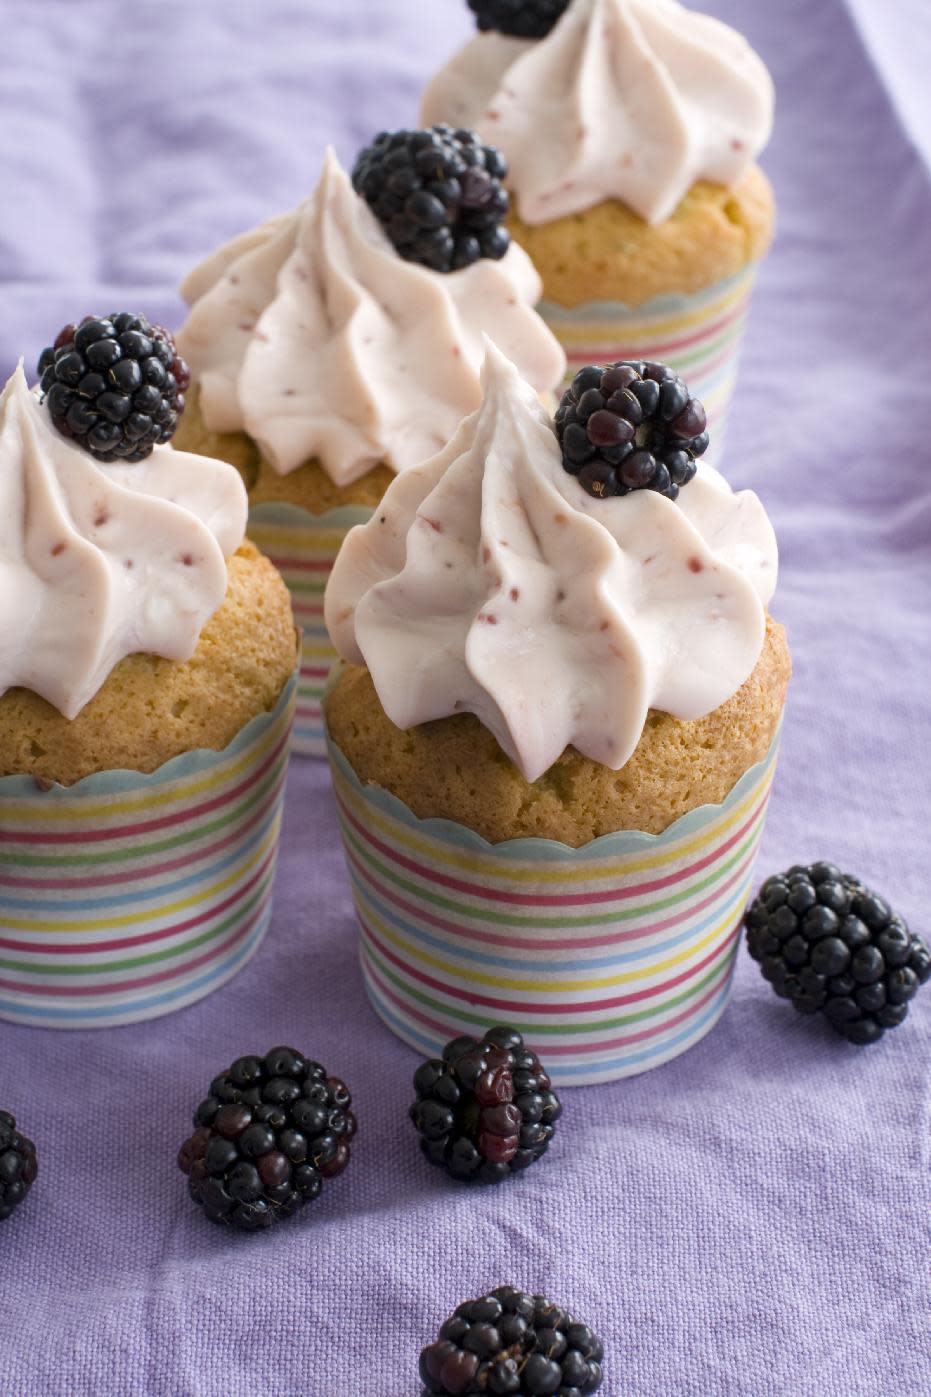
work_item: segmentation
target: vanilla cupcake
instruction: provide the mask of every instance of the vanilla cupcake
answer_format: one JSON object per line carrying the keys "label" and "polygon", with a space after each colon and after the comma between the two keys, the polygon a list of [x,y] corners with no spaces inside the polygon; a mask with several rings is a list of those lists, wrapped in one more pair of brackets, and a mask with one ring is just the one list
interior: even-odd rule
{"label": "vanilla cupcake", "polygon": [[[180,430],[184,447],[233,460],[240,468],[250,491],[250,534],[279,566],[292,592],[295,616],[305,635],[294,749],[309,754],[323,754],[320,697],[333,656],[322,621],[322,594],[330,564],[348,527],[367,518],[395,474],[433,454],[448,440],[462,416],[479,405],[483,332],[489,331],[539,392],[551,391],[562,379],[565,361],[559,345],[533,309],[542,287],[528,256],[499,226],[508,206],[497,173],[504,167],[495,154],[473,141],[467,163],[455,138],[404,132],[382,136],[357,164],[358,193],[330,150],[318,187],[294,212],[235,239],[192,272],[181,289],[192,310],[177,340],[194,373],[194,388]],[[448,174],[461,166],[485,201],[470,211],[458,208],[467,193]],[[431,158],[442,166],[429,179],[420,173]],[[417,194],[426,222],[417,223]]]}
{"label": "vanilla cupcake", "polygon": [[142,322],[123,335],[112,318],[82,325],[45,357],[44,400],[28,389],[21,365],[0,396],[0,856],[7,870],[0,900],[0,929],[6,950],[0,988],[0,1016],[26,1023],[75,1028],[129,1022],[191,1003],[235,973],[259,944],[269,919],[293,701],[296,648],[288,594],[273,566],[244,540],[248,500],[240,477],[230,465],[164,445],[166,396],[144,394],[125,411],[125,399],[160,377],[151,348],[157,333]]}
{"label": "vanilla cupcake", "polygon": [[394,481],[372,521],[348,535],[325,596],[327,624],[346,667],[336,674],[325,706],[335,783],[360,925],[366,983],[379,1014],[406,1040],[433,1053],[448,1038],[498,1020],[516,1024],[564,1082],[603,1080],[658,1065],[698,1040],[723,1012],[773,770],[790,663],[784,633],[766,614],[778,571],[775,538],[761,503],[752,492],[734,493],[717,471],[699,461],[679,489],[621,488],[608,498],[584,488],[576,462],[564,461],[553,422],[507,360],[489,345],[483,402],[442,453]]}
{"label": "vanilla cupcake", "polygon": [[765,65],[740,35],[716,19],[690,11],[674,0],[571,0],[567,5],[537,0],[516,7],[496,0],[475,0],[481,32],[432,79],[422,102],[423,119],[472,126],[501,149],[510,164],[509,186],[517,206],[509,227],[534,260],[544,284],[543,314],[567,351],[570,375],[584,362],[663,360],[685,375],[709,408],[719,455],[725,418],[735,380],[740,339],[756,268],[771,242],[774,219],[773,191],[755,161],[767,142],[772,126],[773,86]]}

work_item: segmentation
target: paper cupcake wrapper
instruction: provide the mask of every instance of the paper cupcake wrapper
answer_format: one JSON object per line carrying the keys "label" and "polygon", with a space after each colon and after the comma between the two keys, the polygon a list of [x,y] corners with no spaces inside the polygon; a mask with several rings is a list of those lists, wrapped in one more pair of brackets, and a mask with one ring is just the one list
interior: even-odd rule
{"label": "paper cupcake wrapper", "polygon": [[722,451],[728,410],[736,381],[742,335],[756,272],[756,264],[750,264],[741,274],[689,296],[664,296],[634,310],[614,302],[593,302],[570,310],[545,300],[537,307],[567,354],[567,383],[584,364],[649,359],[669,364],[686,380],[691,392],[705,404],[712,436],[708,459],[717,459]]}
{"label": "paper cupcake wrapper", "polygon": [[303,756],[325,757],[326,753],[322,711],[322,701],[327,679],[338,654],[331,644],[323,619],[323,600],[327,579],[344,537],[354,525],[368,521],[373,511],[362,507],[344,507],[318,516],[291,504],[256,505],[250,512],[247,535],[280,571],[291,595],[295,622],[303,635],[292,751]]}
{"label": "paper cupcake wrapper", "polygon": [[197,751],[177,757],[150,775],[120,770],[91,776],[71,787],[42,790],[31,777],[0,778],[0,1017],[20,1023],[55,1028],[103,1027],[154,1018],[197,1001],[232,977],[258,948],[269,922],[296,684],[292,678],[273,712],[254,718],[223,752]]}
{"label": "paper cupcake wrapper", "polygon": [[428,1056],[438,1056],[447,1040],[503,1022],[519,1028],[558,1084],[595,1083],[641,1073],[679,1055],[709,1032],[725,1007],[777,754],[778,737],[765,761],[747,771],[722,804],[694,809],[660,835],[626,831],[604,836],[577,850],[545,839],[520,839],[493,846],[462,825],[443,820],[420,820],[401,802],[380,788],[362,785],[335,744],[330,749],[339,814],[361,934],[361,960],[367,991],[378,1014],[399,1037]]}

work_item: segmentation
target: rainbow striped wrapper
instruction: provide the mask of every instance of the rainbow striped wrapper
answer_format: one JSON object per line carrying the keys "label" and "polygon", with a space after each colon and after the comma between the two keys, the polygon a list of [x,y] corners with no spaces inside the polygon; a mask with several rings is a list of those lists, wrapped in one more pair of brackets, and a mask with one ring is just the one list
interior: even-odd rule
{"label": "rainbow striped wrapper", "polygon": [[421,820],[383,789],[362,784],[334,744],[330,752],[341,824],[361,933],[361,960],[368,993],[379,1015],[405,1042],[434,1057],[447,1040],[503,1021],[520,1029],[559,1084],[602,1082],[646,1071],[679,1055],[709,1032],[726,1007],[738,942],[777,755],[778,737],[766,759],[746,772],[723,803],[691,811],[659,835],[622,830],[575,849],[547,839],[520,839],[493,846],[462,825],[443,820]]}
{"label": "rainbow striped wrapper", "polygon": [[619,303],[594,301],[570,310],[545,300],[536,307],[562,345],[567,355],[567,383],[584,364],[646,359],[667,363],[683,377],[692,392],[705,405],[712,437],[708,459],[719,459],[723,445],[727,415],[736,382],[741,342],[750,298],[756,274],[756,264],[749,264],[741,274],[691,295],[659,297],[634,310]]}
{"label": "rainbow striped wrapper", "polygon": [[280,571],[289,590],[296,624],[303,636],[292,751],[300,755],[320,757],[327,755],[321,704],[326,684],[337,654],[330,641],[323,618],[324,591],[335,557],[348,531],[356,524],[366,522],[374,511],[360,506],[342,507],[320,516],[288,503],[264,503],[251,508],[247,535]]}
{"label": "rainbow striped wrapper", "polygon": [[0,778],[0,1017],[21,1023],[56,1028],[104,1027],[150,1019],[193,1003],[232,977],[258,948],[269,922],[296,684],[292,678],[273,712],[254,718],[223,752],[197,751],[177,757],[150,775],[120,770],[91,776],[71,787],[40,788],[31,777]]}

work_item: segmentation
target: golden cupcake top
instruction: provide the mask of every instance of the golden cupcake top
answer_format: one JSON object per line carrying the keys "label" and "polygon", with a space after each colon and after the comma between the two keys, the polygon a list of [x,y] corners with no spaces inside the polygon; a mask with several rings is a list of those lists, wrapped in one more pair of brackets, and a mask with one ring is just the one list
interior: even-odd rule
{"label": "golden cupcake top", "polygon": [[510,362],[489,342],[484,369],[484,400],[440,454],[396,479],[370,522],[351,531],[335,563],[325,596],[325,617],[333,643],[346,661],[368,667],[387,717],[401,730],[463,712],[474,714],[529,781],[537,780],[569,746],[607,768],[622,768],[636,747],[651,708],[688,721],[706,715],[733,695],[753,671],[763,646],[767,605],[776,584],[777,554],[774,532],[758,498],[750,491],[734,493],[723,477],[699,459],[707,444],[704,411],[672,373],[660,365],[589,367],[577,375],[553,422]]}
{"label": "golden cupcake top", "polygon": [[209,432],[248,432],[272,470],[285,477],[313,459],[339,487],[349,486],[381,462],[397,473],[431,455],[450,438],[461,417],[479,405],[483,331],[490,332],[539,392],[552,389],[561,381],[566,361],[557,341],[533,309],[543,288],[529,258],[500,225],[509,204],[500,182],[500,157],[469,134],[441,130],[384,133],[359,157],[352,182],[330,150],[314,193],[293,212],[231,241],[194,270],[181,287],[192,311],[177,340],[199,383],[199,409]]}
{"label": "golden cupcake top", "polygon": [[121,329],[116,316],[68,327],[42,359],[42,396],[29,390],[21,363],[0,395],[0,696],[15,687],[31,690],[73,720],[125,656],[140,652],[184,661],[194,653],[202,628],[222,603],[227,587],[227,560],[243,540],[248,502],[239,474],[224,462],[175,451],[167,442],[176,419],[177,383],[169,373],[175,351],[150,328]]}
{"label": "golden cupcake top", "polygon": [[464,46],[434,78],[422,99],[422,119],[473,127],[502,150],[510,165],[509,183],[522,221],[532,226],[584,210],[609,199],[621,201],[651,225],[664,222],[695,183],[704,180],[730,187],[745,173],[770,138],[774,100],[773,84],[765,65],[743,37],[723,22],[688,9],[675,0],[572,0],[568,5],[536,4],[519,9],[540,12],[540,25],[522,26],[507,22],[516,7],[491,1],[474,5],[484,31]]}

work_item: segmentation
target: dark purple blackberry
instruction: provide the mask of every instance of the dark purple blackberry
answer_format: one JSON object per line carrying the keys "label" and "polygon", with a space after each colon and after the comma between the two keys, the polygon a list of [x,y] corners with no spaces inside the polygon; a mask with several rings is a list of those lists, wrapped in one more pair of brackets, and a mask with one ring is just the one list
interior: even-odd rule
{"label": "dark purple blackberry", "polygon": [[574,1321],[565,1311],[544,1298],[504,1286],[483,1297],[461,1304],[442,1326],[437,1340],[422,1350],[419,1365],[424,1397],[471,1397],[475,1394],[505,1394],[509,1397],[548,1397],[588,1397],[602,1386],[603,1345],[588,1326]]}
{"label": "dark purple blackberry", "polygon": [[25,1199],[37,1175],[37,1161],[35,1144],[17,1131],[14,1116],[0,1109],[0,1221],[6,1220]]}
{"label": "dark purple blackberry", "polygon": [[477,133],[440,124],[428,129],[383,132],[358,156],[352,175],[353,184],[375,213],[401,257],[444,273],[470,265],[481,258],[500,259],[507,252],[511,237],[502,225],[510,204],[502,182],[507,173],[507,162],[496,148],[483,145]]}
{"label": "dark purple blackberry", "polygon": [[461,1181],[495,1184],[536,1162],[546,1151],[563,1108],[538,1057],[527,1049],[517,1030],[501,1026],[490,1028],[481,1041],[471,1037],[456,1038],[444,1048],[443,1058],[423,1062],[413,1078],[417,1099],[410,1109],[410,1117],[421,1136],[421,1147],[428,1160]]}
{"label": "dark purple blackberry", "polygon": [[319,1196],[324,1182],[342,1173],[350,1159],[350,1143],[357,1129],[349,1091],[341,1080],[327,1076],[325,1068],[289,1047],[276,1047],[261,1057],[244,1055],[211,1083],[209,1094],[194,1115],[194,1132],[178,1152],[179,1167],[189,1176],[189,1191],[210,1220],[239,1230],[254,1231],[284,1220]]}
{"label": "dark purple blackberry", "polygon": [[170,333],[159,326],[152,326],[144,316],[123,312],[101,318],[87,317],[78,325],[67,325],[51,346],[43,350],[38,363],[42,396],[58,431],[101,461],[139,461],[150,454],[154,446],[170,440],[185,404],[184,394],[191,380],[188,367],[178,354]]}
{"label": "dark purple blackberry", "polygon": [[587,366],[578,371],[563,396],[555,416],[556,431],[562,450],[565,469],[576,476],[586,492],[598,497],[624,495],[636,490],[653,490],[673,500],[695,474],[697,459],[708,447],[705,410],[673,370],[664,365],[647,361],[621,362],[608,366]]}
{"label": "dark purple blackberry", "polygon": [[804,1014],[823,1013],[839,1033],[856,1045],[868,1045],[905,1020],[914,993],[931,975],[931,952],[921,937],[911,934],[902,918],[894,914],[885,900],[830,863],[818,862],[808,866],[795,866],[766,880],[746,913],[747,947],[776,993]]}
{"label": "dark purple blackberry", "polygon": [[469,7],[475,15],[478,28],[483,31],[494,31],[521,38],[542,38],[549,34],[566,9],[570,0],[468,0]]}

